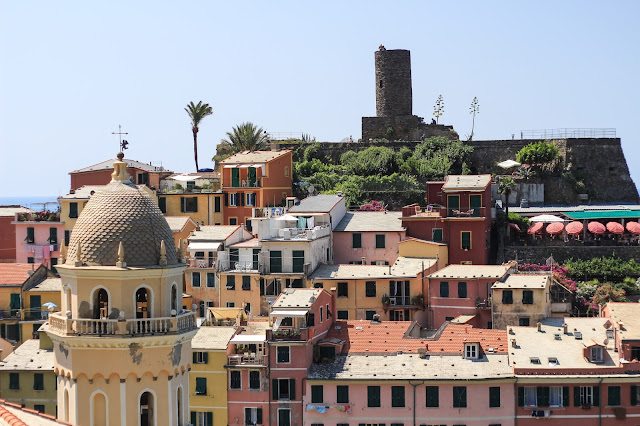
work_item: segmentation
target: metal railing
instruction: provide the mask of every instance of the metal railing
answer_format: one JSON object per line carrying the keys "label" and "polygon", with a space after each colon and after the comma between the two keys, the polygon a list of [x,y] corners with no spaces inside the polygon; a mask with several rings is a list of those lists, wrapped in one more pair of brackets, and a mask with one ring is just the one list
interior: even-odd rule
{"label": "metal railing", "polygon": [[255,261],[238,261],[222,260],[218,260],[217,265],[217,270],[221,272],[232,271],[236,271],[240,272],[245,271],[256,271],[260,272],[263,270],[261,262]]}
{"label": "metal railing", "polygon": [[303,140],[303,137],[304,133],[302,132],[276,132],[272,133],[268,133],[268,136],[269,140],[273,141],[290,140],[292,139],[297,140]]}
{"label": "metal railing", "polygon": [[260,354],[253,353],[249,354],[236,354],[228,355],[228,365],[239,365],[237,366],[246,365],[265,365],[266,355]]}
{"label": "metal railing", "polygon": [[559,128],[557,129],[525,130],[520,130],[520,139],[549,139],[572,138],[616,138],[616,128]]}
{"label": "metal railing", "polygon": [[124,320],[110,319],[89,319],[67,318],[60,312],[49,315],[49,323],[52,330],[57,333],[69,335],[134,335],[161,334],[178,333],[190,330],[196,328],[196,312],[188,312],[180,314],[174,317],[165,317],[138,319],[128,319]]}

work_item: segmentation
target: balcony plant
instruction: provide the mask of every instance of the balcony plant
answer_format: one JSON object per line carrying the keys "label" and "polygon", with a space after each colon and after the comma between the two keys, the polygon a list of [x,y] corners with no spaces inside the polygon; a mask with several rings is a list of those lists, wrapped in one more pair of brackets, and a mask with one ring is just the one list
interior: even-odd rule
{"label": "balcony plant", "polygon": [[422,307],[424,303],[424,296],[423,294],[420,294],[412,296],[411,301],[411,303],[415,305],[416,306]]}
{"label": "balcony plant", "polygon": [[381,299],[381,303],[382,303],[384,309],[388,309],[390,305],[390,298],[388,295],[384,294]]}

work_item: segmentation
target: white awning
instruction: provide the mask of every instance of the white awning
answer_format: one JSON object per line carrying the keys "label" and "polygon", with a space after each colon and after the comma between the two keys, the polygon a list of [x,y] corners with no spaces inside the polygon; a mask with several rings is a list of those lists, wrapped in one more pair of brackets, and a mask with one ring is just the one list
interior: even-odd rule
{"label": "white awning", "polygon": [[242,164],[244,165],[240,165],[239,168],[246,168],[253,167],[253,165],[247,164]]}
{"label": "white awning", "polygon": [[275,310],[270,313],[271,316],[286,317],[304,317],[308,312],[308,310]]}
{"label": "white awning", "polygon": [[181,181],[192,181],[196,179],[198,179],[202,176],[197,176],[181,175],[177,175],[169,178],[169,179]]}
{"label": "white awning", "polygon": [[284,318],[277,318],[272,328],[273,331],[277,331],[283,319]]}
{"label": "white awning", "polygon": [[516,166],[520,166],[522,164],[518,162],[513,160],[506,160],[496,164],[498,166],[504,169],[508,169]]}
{"label": "white awning", "polygon": [[236,164],[232,165],[224,165],[223,168],[227,169],[234,168],[238,168],[238,165],[234,165]]}
{"label": "white awning", "polygon": [[238,334],[233,337],[230,341],[230,343],[239,344],[253,344],[264,343],[266,340],[266,335],[260,335],[242,334]]}
{"label": "white awning", "polygon": [[187,248],[187,250],[196,250],[213,251],[217,251],[221,244],[220,242],[190,242]]}
{"label": "white awning", "polygon": [[278,221],[289,221],[293,222],[294,221],[298,221],[298,217],[294,216],[290,214],[285,214],[275,219]]}

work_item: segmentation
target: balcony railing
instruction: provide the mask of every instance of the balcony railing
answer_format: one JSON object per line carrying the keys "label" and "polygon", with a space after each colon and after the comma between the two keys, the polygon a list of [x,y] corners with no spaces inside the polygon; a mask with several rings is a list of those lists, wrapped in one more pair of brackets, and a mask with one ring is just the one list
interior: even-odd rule
{"label": "balcony railing", "polygon": [[267,356],[261,354],[251,353],[249,354],[236,354],[228,355],[228,365],[238,366],[249,365],[247,366],[260,365],[266,365]]}
{"label": "balcony railing", "polygon": [[253,271],[262,272],[264,268],[261,262],[253,261],[238,261],[222,260],[218,260],[217,265],[217,270],[221,272],[232,271],[242,272],[243,271]]}
{"label": "balcony railing", "polygon": [[206,259],[190,258],[189,261],[189,267],[192,268],[211,268],[215,267],[216,262],[215,258]]}
{"label": "balcony railing", "polygon": [[294,328],[281,328],[276,331],[269,329],[266,330],[266,336],[267,340],[284,341],[305,341],[309,340],[310,335],[309,328],[302,328],[298,329]]}
{"label": "balcony railing", "polygon": [[491,307],[491,299],[486,299],[478,297],[476,299],[476,307],[482,309],[490,309]]}
{"label": "balcony railing", "polygon": [[112,335],[130,335],[135,336],[146,335],[180,333],[191,330],[196,328],[196,312],[188,312],[172,317],[167,317],[119,320],[115,319],[81,319],[67,318],[60,312],[49,314],[49,323],[52,330],[60,334],[71,335],[93,335],[97,336]]}

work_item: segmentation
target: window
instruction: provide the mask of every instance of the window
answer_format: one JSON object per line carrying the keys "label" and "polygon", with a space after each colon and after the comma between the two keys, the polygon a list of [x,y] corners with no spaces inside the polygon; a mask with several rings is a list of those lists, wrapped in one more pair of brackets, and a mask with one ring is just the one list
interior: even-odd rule
{"label": "window", "polygon": [[235,302],[228,302],[227,300],[226,305],[226,307],[231,308],[235,307]]}
{"label": "window", "polygon": [[284,168],[284,176],[289,176],[289,168],[290,167],[286,166]]}
{"label": "window", "polygon": [[574,387],[574,406],[592,406],[599,405],[599,388],[591,386],[582,386],[578,387]]}
{"label": "window", "polygon": [[68,246],[70,241],[71,233],[71,231],[67,230],[65,230],[65,238],[65,246]]}
{"label": "window", "polygon": [[295,379],[272,379],[272,395],[274,400],[295,400]]}
{"label": "window", "polygon": [[196,364],[207,364],[208,362],[208,353],[206,352],[198,351],[194,351],[193,354],[193,363]]}
{"label": "window", "polygon": [[181,197],[181,212],[186,213],[198,212],[197,201],[197,197]]}
{"label": "window", "polygon": [[214,212],[218,213],[221,212],[221,197],[215,197],[214,200]]}
{"label": "window", "polygon": [[616,406],[621,405],[621,390],[620,386],[609,386],[608,389],[608,406]]}
{"label": "window", "polygon": [[277,363],[289,363],[290,361],[290,347],[288,346],[277,346]]}
{"label": "window", "polygon": [[50,235],[48,240],[50,244],[57,244],[58,242],[57,232],[57,228],[53,227],[50,227]]}
{"label": "window", "polygon": [[465,358],[468,359],[478,359],[479,357],[478,343],[467,343],[464,345],[465,353]]}
{"label": "window", "polygon": [[379,407],[381,406],[380,395],[380,386],[367,386],[368,407]]}
{"label": "window", "polygon": [[632,385],[630,394],[631,398],[631,406],[635,406],[639,405],[640,401],[640,386],[634,385]]}
{"label": "window", "polygon": [[439,407],[439,387],[437,386],[426,386],[426,407],[430,407],[432,408]]}
{"label": "window", "polygon": [[215,287],[215,273],[207,273],[206,276],[206,286],[209,287]]}
{"label": "window", "polygon": [[246,196],[246,205],[249,206],[255,206],[256,202],[256,194],[254,193],[247,193]]}
{"label": "window", "polygon": [[465,250],[469,250],[472,248],[471,237],[471,232],[469,231],[462,231],[461,234],[461,249]]}
{"label": "window", "polygon": [[519,326],[529,326],[530,324],[530,319],[527,317],[522,317],[520,318],[519,319]]}
{"label": "window", "polygon": [[367,281],[365,285],[366,285],[365,292],[366,297],[375,297],[376,295],[376,282],[374,281]]}
{"label": "window", "polygon": [[230,193],[229,196],[229,205],[232,206],[237,206],[238,204],[238,193]]}
{"label": "window", "polygon": [[376,244],[376,248],[379,249],[384,249],[386,246],[386,236],[383,234],[376,234],[375,238]]}
{"label": "window", "polygon": [[440,284],[440,297],[446,298],[449,297],[449,283],[446,281],[441,281]]}
{"label": "window", "polygon": [[292,252],[293,270],[294,273],[303,273],[304,271],[304,266],[305,260],[304,251],[302,250],[293,250]]}
{"label": "window", "polygon": [[512,290],[503,290],[502,293],[502,303],[505,304],[513,304],[513,294]]}
{"label": "window", "polygon": [[201,281],[200,283],[201,277],[199,272],[192,272],[192,287],[200,287],[201,285]]}
{"label": "window", "polygon": [[10,380],[9,389],[17,390],[20,388],[19,383],[19,373],[10,373]]}
{"label": "window", "polygon": [[236,263],[239,262],[239,249],[235,248],[230,248],[229,251],[229,258],[231,266],[231,267],[235,266]]}
{"label": "window", "polygon": [[250,287],[251,277],[249,276],[242,276],[242,290],[249,291],[251,286]]}
{"label": "window", "polygon": [[27,258],[28,262],[26,262],[32,264],[35,263],[35,258],[33,257],[29,257]]}
{"label": "window", "polygon": [[280,251],[270,251],[270,272],[273,273],[281,273],[282,271],[282,252]]}
{"label": "window", "polygon": [[237,226],[237,218],[233,217],[231,218],[229,218],[229,225],[235,226],[236,224]]}
{"label": "window", "polygon": [[591,362],[595,362],[594,363],[603,361],[603,348],[599,346],[592,346],[590,349],[590,356]]}
{"label": "window", "polygon": [[315,314],[310,312],[309,311],[306,315],[306,321],[307,327],[315,326]]}
{"label": "window", "polygon": [[336,388],[336,401],[338,404],[343,403],[349,403],[349,386],[345,385],[338,385]]}
{"label": "window", "polygon": [[353,233],[352,236],[352,247],[355,249],[362,248],[362,237],[361,233]]}
{"label": "window", "polygon": [[496,408],[501,406],[500,399],[500,387],[490,387],[489,390],[489,407]]}
{"label": "window", "polygon": [[230,371],[230,389],[233,390],[239,390],[242,388],[241,383],[241,372],[239,371]]}
{"label": "window", "polygon": [[529,290],[525,290],[523,291],[522,300],[522,304],[533,304],[533,291]]}
{"label": "window", "polygon": [[346,282],[338,282],[337,285],[337,296],[340,297],[348,297],[348,283]]}
{"label": "window", "polygon": [[240,185],[240,169],[235,167],[231,169],[231,186],[234,187],[239,187]]}
{"label": "window", "polygon": [[537,388],[535,387],[524,387],[524,406],[531,407],[536,407],[537,405]]}
{"label": "window", "polygon": [[403,386],[392,386],[391,392],[392,396],[392,407],[405,407],[405,387]]}
{"label": "window", "polygon": [[32,227],[27,227],[27,235],[25,240],[26,242],[31,244],[34,243],[35,239],[34,232],[34,228]]}
{"label": "window", "polygon": [[[563,406],[563,388],[558,386],[553,386],[549,388],[549,406],[554,407],[559,407]],[[567,394],[568,392],[568,387],[567,389]]]}
{"label": "window", "polygon": [[311,388],[311,401],[313,404],[318,403],[323,403],[323,386],[321,385],[312,385]]}
{"label": "window", "polygon": [[368,320],[373,320],[374,316],[375,316],[376,312],[375,310],[368,310],[366,311],[365,312],[365,319]]}
{"label": "window", "polygon": [[262,408],[245,408],[245,425],[253,426],[263,424],[262,413]]}
{"label": "window", "polygon": [[447,198],[448,216],[453,216],[454,214],[454,210],[458,210],[460,207],[460,196],[458,195],[448,195]]}
{"label": "window", "polygon": [[348,320],[348,311],[346,310],[338,310],[337,313],[337,319],[340,320]]}
{"label": "window", "polygon": [[467,407],[467,394],[465,386],[453,386],[453,407],[458,408],[463,408]]}
{"label": "window", "polygon": [[260,390],[260,371],[250,371],[249,374],[249,389],[252,390]]}
{"label": "window", "polygon": [[226,289],[229,290],[235,290],[235,275],[227,275],[227,280]]}
{"label": "window", "polygon": [[319,309],[320,317],[320,321],[321,323],[324,319],[322,318],[324,318],[323,313],[323,308],[321,305]]}
{"label": "window", "polygon": [[167,210],[167,208],[166,197],[159,197],[158,200],[158,204],[159,208],[162,213],[166,214]]}
{"label": "window", "polygon": [[191,411],[191,423],[195,426],[213,426],[213,412],[199,412]]}
{"label": "window", "polygon": [[69,218],[78,218],[78,203],[76,202],[71,202],[69,205]]}
{"label": "window", "polygon": [[439,228],[436,228],[432,229],[432,241],[437,242],[442,242],[443,240],[443,229]]}
{"label": "window", "polygon": [[289,409],[278,409],[278,425],[276,426],[291,426],[291,410]]}
{"label": "window", "polygon": [[36,404],[34,406],[34,410],[40,413],[44,413],[45,411],[45,407],[44,405]]}
{"label": "window", "polygon": [[198,395],[206,395],[207,393],[207,379],[205,378],[197,377],[196,380],[196,385],[195,394]]}
{"label": "window", "polygon": [[458,298],[467,298],[467,283],[465,282],[458,282]]}

